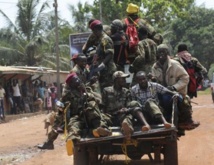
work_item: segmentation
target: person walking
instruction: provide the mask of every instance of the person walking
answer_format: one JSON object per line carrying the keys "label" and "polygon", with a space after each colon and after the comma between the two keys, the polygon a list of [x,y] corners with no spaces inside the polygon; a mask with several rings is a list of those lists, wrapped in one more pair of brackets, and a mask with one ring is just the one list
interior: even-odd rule
{"label": "person walking", "polygon": [[0,119],[3,120],[5,119],[4,105],[5,91],[2,85],[2,83],[0,83]]}

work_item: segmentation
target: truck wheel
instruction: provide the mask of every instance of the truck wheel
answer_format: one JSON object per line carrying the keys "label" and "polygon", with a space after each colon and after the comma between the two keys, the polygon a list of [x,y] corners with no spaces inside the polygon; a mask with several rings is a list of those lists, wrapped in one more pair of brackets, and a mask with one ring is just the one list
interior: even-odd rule
{"label": "truck wheel", "polygon": [[168,143],[164,145],[164,165],[178,165],[178,159],[177,144],[177,139],[174,139],[172,140],[168,142],[166,142]]}
{"label": "truck wheel", "polygon": [[73,163],[75,165],[88,165],[89,160],[87,151],[85,147],[81,147],[75,146],[77,147],[74,147]]}

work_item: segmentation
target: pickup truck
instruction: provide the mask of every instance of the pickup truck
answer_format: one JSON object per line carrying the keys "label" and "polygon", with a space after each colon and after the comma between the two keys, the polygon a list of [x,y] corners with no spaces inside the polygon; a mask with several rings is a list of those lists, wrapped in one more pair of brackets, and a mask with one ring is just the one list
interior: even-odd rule
{"label": "pickup truck", "polygon": [[[87,135],[81,139],[79,143],[77,143],[73,150],[74,154],[73,157],[73,161],[74,165],[99,165],[103,164],[103,157],[106,155],[122,154],[125,155],[125,161],[129,158],[132,160],[139,160],[144,161],[140,159],[145,155],[147,155],[152,164],[155,163],[164,163],[164,165],[178,165],[178,161],[177,140],[178,140],[177,133],[177,104],[173,100],[173,105],[171,119],[170,119],[173,126],[169,129],[165,129],[163,125],[152,125],[151,130],[144,132],[141,131],[141,128],[136,126],[134,134],[132,136],[131,140],[127,141],[122,134],[119,127],[109,127],[112,131],[112,135],[107,137],[94,138],[89,132]],[[163,156],[160,155],[163,154]]]}

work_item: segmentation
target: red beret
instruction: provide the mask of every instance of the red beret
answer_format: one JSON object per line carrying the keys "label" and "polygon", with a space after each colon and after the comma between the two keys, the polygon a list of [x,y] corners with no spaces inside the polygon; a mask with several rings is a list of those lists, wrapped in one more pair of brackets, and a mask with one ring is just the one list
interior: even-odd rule
{"label": "red beret", "polygon": [[96,25],[98,25],[102,24],[101,21],[97,20],[94,20],[90,25],[90,29],[93,30]]}
{"label": "red beret", "polygon": [[73,73],[68,74],[66,80],[64,81],[68,84],[69,84],[72,78],[76,76],[77,76],[75,72],[71,72]]}
{"label": "red beret", "polygon": [[78,54],[74,54],[71,59],[71,60],[75,60],[78,56]]}

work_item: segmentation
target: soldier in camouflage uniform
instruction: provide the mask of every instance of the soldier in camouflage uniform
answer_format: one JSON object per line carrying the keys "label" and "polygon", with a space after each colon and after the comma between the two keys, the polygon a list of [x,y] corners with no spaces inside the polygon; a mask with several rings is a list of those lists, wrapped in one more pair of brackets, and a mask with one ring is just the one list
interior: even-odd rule
{"label": "soldier in camouflage uniform", "polygon": [[[68,121],[68,125],[66,125],[68,131],[67,140],[71,141],[71,140],[75,143],[79,141],[81,137],[82,130],[85,128],[89,129],[90,128],[94,129],[93,130],[93,135],[97,137],[102,136],[107,136],[111,134],[111,133],[107,128],[107,124],[103,119],[99,110],[98,107],[97,101],[92,93],[90,93],[84,88],[83,87],[78,77],[75,73],[70,73],[72,74],[69,74],[66,80],[66,84],[70,87],[70,91],[65,93],[61,99],[61,100],[66,106],[69,102],[69,105],[68,112],[65,114],[61,111],[56,119],[54,125],[58,126],[58,124],[63,124],[61,123],[65,121],[64,120]],[[53,141],[57,138],[58,134],[54,126],[52,130],[48,135],[48,140],[43,144],[38,146],[38,148],[43,149],[52,149],[54,148],[53,143]],[[66,117],[63,116],[66,115]]]}
{"label": "soldier in camouflage uniform", "polygon": [[141,26],[138,30],[139,40],[138,46],[136,54],[137,56],[133,62],[130,67],[130,71],[136,73],[139,71],[144,71],[148,74],[150,71],[151,73],[151,69],[156,60],[157,45],[156,44],[152,39],[148,38],[148,31],[146,27],[145,26]]}
{"label": "soldier in camouflage uniform", "polygon": [[124,65],[130,63],[128,59],[128,38],[126,34],[124,33],[123,28],[123,24],[121,20],[117,19],[116,19],[112,21],[111,26],[111,39],[113,40],[114,46],[114,61],[117,67],[117,71],[118,70],[124,71]]}
{"label": "soldier in camouflage uniform", "polygon": [[87,82],[87,78],[89,73],[90,72],[86,69],[87,59],[85,55],[80,53],[81,54],[74,55],[71,60],[75,61],[75,65],[70,72],[70,73],[75,72],[80,79],[84,84]]}
{"label": "soldier in camouflage uniform", "polygon": [[90,27],[93,33],[98,39],[99,43],[97,47],[97,53],[96,51],[97,57],[95,62],[94,60],[93,67],[90,71],[90,72],[95,73],[99,72],[99,81],[101,89],[101,92],[103,88],[107,86],[112,85],[112,80],[108,78],[113,76],[112,75],[116,70],[116,66],[113,60],[114,51],[113,42],[111,38],[103,32],[103,27],[102,23],[98,20],[94,20],[90,25]]}
{"label": "soldier in camouflage uniform", "polygon": [[[131,96],[130,91],[126,88],[125,87],[125,78],[129,76],[129,75],[121,71],[116,71],[113,75],[113,77],[114,85],[109,87],[105,87],[103,91],[103,110],[106,116],[107,116],[111,119],[110,120],[109,124],[115,126],[121,126],[122,131],[126,138],[129,139],[134,131],[133,126],[133,117],[135,117],[140,110],[140,104],[136,101],[131,101]],[[148,125],[143,115],[141,113],[141,119],[144,121],[145,125]],[[144,129],[143,128],[144,132],[146,127],[143,127]]]}

